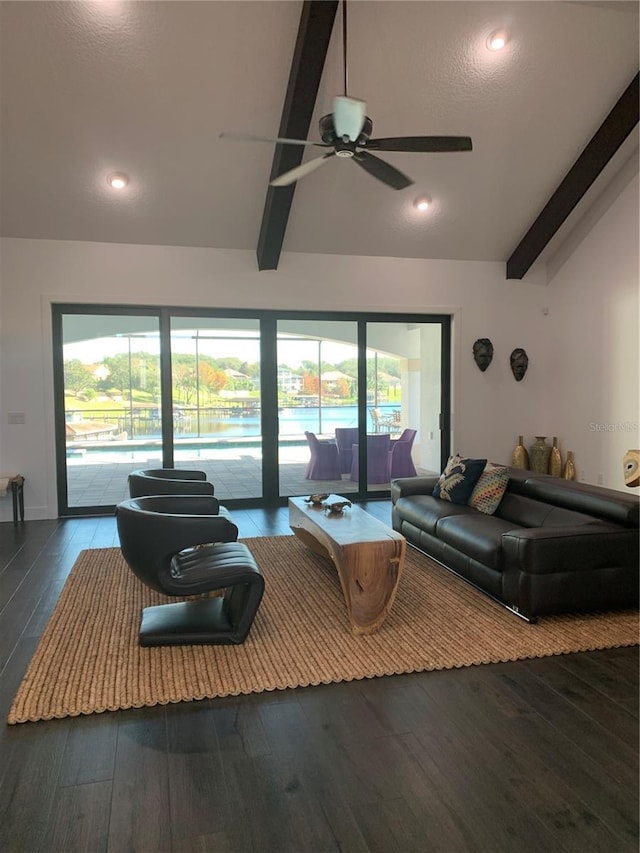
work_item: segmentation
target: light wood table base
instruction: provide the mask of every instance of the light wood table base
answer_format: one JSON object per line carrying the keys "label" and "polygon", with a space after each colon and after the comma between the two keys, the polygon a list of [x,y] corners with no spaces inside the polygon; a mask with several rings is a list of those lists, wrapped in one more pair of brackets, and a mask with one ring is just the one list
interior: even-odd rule
{"label": "light wood table base", "polygon": [[[406,541],[404,537],[356,506],[345,509],[344,514],[332,514],[320,507],[306,503],[304,498],[289,498],[289,518],[291,529],[302,542],[316,553],[331,560],[337,569],[346,604],[352,632],[357,635],[375,633],[383,623],[394,601],[406,554]],[[339,496],[331,495],[326,502],[345,500]]]}

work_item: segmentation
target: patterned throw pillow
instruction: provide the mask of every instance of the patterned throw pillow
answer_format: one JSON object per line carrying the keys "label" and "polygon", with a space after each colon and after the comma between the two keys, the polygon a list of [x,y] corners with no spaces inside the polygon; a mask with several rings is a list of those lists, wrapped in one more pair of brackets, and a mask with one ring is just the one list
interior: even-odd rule
{"label": "patterned throw pillow", "polygon": [[508,468],[488,462],[475,486],[467,504],[484,513],[492,516],[498,507],[507,487],[509,476]]}
{"label": "patterned throw pillow", "polygon": [[474,459],[464,458],[456,455],[449,458],[447,465],[441,475],[432,493],[434,497],[456,504],[466,505],[476,484],[486,465],[487,459]]}

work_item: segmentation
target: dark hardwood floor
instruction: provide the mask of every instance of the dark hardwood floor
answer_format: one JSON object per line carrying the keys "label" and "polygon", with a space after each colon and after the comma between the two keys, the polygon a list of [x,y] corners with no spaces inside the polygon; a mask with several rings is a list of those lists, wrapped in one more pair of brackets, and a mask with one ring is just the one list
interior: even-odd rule
{"label": "dark hardwood floor", "polygon": [[[243,851],[347,851],[388,853],[414,851],[555,851],[619,853],[638,850],[638,649],[615,649],[543,659],[377,679],[11,726],[0,724],[0,849],[6,853],[85,853]],[[113,517],[66,520],[0,524],[0,695],[4,717],[66,578],[81,549],[118,545]],[[233,512],[243,537],[290,534],[285,508],[271,511],[243,510]],[[388,522],[390,513],[388,502],[370,502],[365,508]]]}

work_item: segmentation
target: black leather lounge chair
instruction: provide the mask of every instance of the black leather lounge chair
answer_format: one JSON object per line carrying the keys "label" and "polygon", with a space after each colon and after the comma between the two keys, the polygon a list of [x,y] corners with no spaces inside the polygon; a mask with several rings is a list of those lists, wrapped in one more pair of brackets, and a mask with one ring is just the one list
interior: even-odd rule
{"label": "black leather lounge chair", "polygon": [[165,468],[157,469],[143,469],[132,471],[128,476],[129,492],[131,498],[153,495],[169,495],[182,494],[211,495],[215,493],[214,485],[206,480],[206,473],[198,470]]}
{"label": "black leather lounge chair", "polygon": [[225,590],[222,596],[144,607],[138,640],[141,646],[205,644],[240,644],[246,639],[261,601],[264,589],[264,581],[258,566],[246,545],[237,541],[238,530],[228,513],[218,514],[218,501],[212,496],[185,495],[175,496],[156,495],[125,500],[116,507],[117,526],[123,556],[134,574],[149,587],[168,596],[197,596],[215,590]]}

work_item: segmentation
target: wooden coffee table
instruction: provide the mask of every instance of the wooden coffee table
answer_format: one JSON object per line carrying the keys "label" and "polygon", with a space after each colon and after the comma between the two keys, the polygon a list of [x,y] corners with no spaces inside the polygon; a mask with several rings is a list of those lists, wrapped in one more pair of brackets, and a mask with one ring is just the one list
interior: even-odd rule
{"label": "wooden coffee table", "polygon": [[[406,554],[406,541],[404,537],[357,506],[347,507],[343,514],[332,514],[322,507],[306,503],[305,498],[289,498],[289,523],[294,533],[302,542],[316,553],[333,561],[338,573],[346,604],[352,632],[357,635],[375,633],[383,623],[394,601]],[[339,495],[330,495],[326,502],[345,500]]]}

